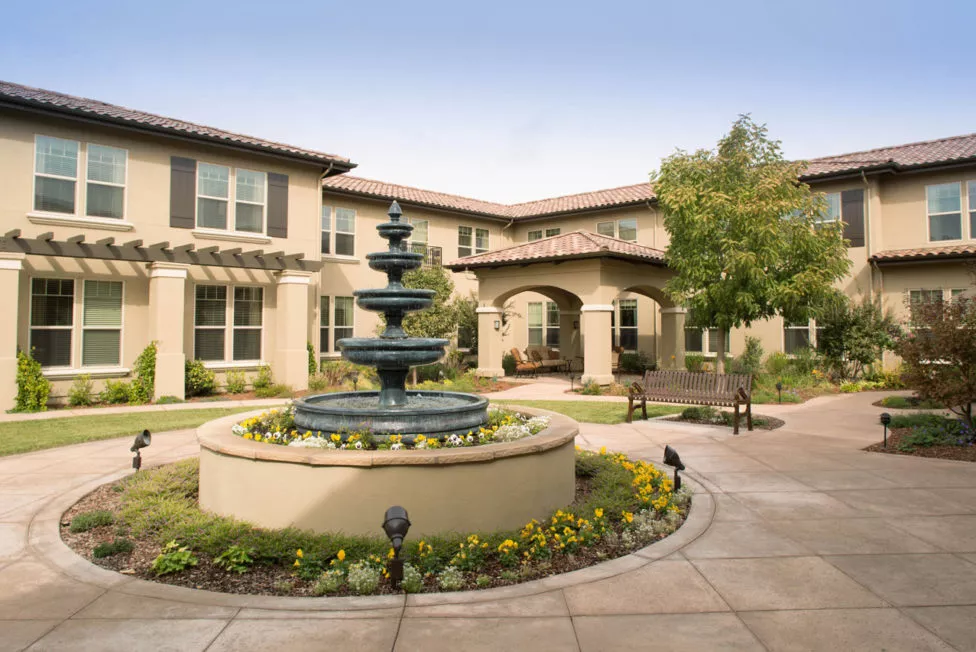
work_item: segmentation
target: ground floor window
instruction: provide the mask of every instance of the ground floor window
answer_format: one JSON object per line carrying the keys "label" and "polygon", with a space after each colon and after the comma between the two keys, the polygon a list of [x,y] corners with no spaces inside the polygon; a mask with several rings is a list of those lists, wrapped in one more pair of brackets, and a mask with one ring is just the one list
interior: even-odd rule
{"label": "ground floor window", "polygon": [[784,324],[784,352],[788,354],[796,354],[802,349],[808,349],[812,348],[811,332],[809,321],[797,322],[792,322],[786,321]]}
{"label": "ground floor window", "polygon": [[326,296],[320,296],[320,326],[319,349],[320,354],[326,354],[329,350],[330,312],[330,297]]}
{"label": "ground floor window", "polygon": [[618,301],[618,309],[620,314],[617,344],[626,351],[636,351],[638,344],[638,320],[637,299],[622,299]]}
{"label": "ground floor window", "polygon": [[44,367],[70,367],[71,363],[74,304],[74,279],[40,279],[34,278],[31,284],[30,345],[33,357]]}
{"label": "ground floor window", "polygon": [[[260,361],[262,356],[263,306],[263,288],[246,286],[233,287],[213,285],[197,285],[195,291],[194,330],[194,359],[206,361]],[[228,342],[231,348],[228,356]]]}
{"label": "ground floor window", "polygon": [[335,307],[334,312],[334,341],[333,350],[339,352],[338,340],[353,336],[354,318],[354,302],[353,297],[342,297],[338,296],[334,298]]}
{"label": "ground floor window", "polygon": [[546,302],[546,346],[552,348],[559,348],[560,317],[558,305],[554,302]]}
{"label": "ground floor window", "polygon": [[122,282],[90,280],[86,280],[84,284],[82,348],[82,366],[118,366],[121,361],[121,347],[123,288]]}
{"label": "ground floor window", "polygon": [[548,301],[546,302],[528,302],[528,345],[538,347],[545,346],[555,348],[559,347],[559,310],[556,302]]}
{"label": "ground floor window", "polygon": [[[707,356],[716,356],[720,340],[720,332],[718,328],[709,328],[703,329],[686,326],[685,331],[685,351],[688,353],[698,353]],[[724,331],[724,349],[727,355],[730,353],[730,330]],[[689,311],[688,320],[691,321],[691,314]]]}

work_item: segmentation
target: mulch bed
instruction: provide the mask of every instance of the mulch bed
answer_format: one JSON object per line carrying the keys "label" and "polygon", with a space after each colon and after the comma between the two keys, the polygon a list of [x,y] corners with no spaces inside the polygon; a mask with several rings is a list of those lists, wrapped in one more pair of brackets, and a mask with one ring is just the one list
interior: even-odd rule
{"label": "mulch bed", "polygon": [[[82,533],[72,533],[69,528],[72,518],[79,514],[96,510],[105,510],[118,514],[121,508],[121,495],[110,482],[89,494],[62,515],[60,529],[62,539],[76,553],[98,566],[145,580],[178,586],[235,594],[313,597],[314,582],[305,581],[293,575],[292,568],[273,565],[254,564],[243,574],[229,572],[216,566],[207,555],[195,552],[199,560],[198,565],[170,575],[156,576],[151,569],[152,562],[160,554],[160,544],[152,539],[123,535],[134,544],[133,552],[96,559],[92,557],[92,549],[99,544],[112,542],[117,536],[117,525],[102,526]],[[493,559],[480,568],[478,573],[493,578],[490,584],[478,587],[470,577],[461,591],[506,586],[584,568],[611,559],[626,555],[648,544],[647,542],[631,547],[601,542],[590,547],[583,547],[574,555],[558,555],[545,562],[536,562],[515,580],[501,579],[500,574],[506,569]],[[583,501],[591,491],[592,478],[576,477],[576,500]],[[435,577],[429,576],[424,579],[425,592],[439,592]],[[394,594],[387,582],[382,581],[374,595]],[[341,592],[328,594],[332,596],[355,595],[347,586]]]}
{"label": "mulch bed", "polygon": [[889,429],[887,447],[883,447],[883,441],[864,448],[865,451],[909,456],[935,458],[971,462],[976,462],[976,446],[957,446],[947,445],[923,447],[915,446],[911,451],[904,451],[897,449],[903,438],[911,433],[912,428]]}
{"label": "mulch bed", "polygon": [[[757,414],[753,414],[754,425],[754,430],[775,430],[786,424],[783,420],[768,416]],[[684,418],[679,414],[662,420],[713,426],[724,428],[731,430],[732,426],[728,426],[723,422],[717,422],[709,420],[691,419]],[[746,420],[744,415],[740,415],[740,432],[746,431]],[[759,419],[764,419],[766,423],[760,424],[755,422]],[[635,411],[635,417],[639,412]]]}

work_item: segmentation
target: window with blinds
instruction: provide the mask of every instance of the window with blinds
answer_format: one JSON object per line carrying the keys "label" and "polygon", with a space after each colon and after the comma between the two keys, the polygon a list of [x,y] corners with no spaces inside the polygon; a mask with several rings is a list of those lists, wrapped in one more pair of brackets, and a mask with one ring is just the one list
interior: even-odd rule
{"label": "window with blinds", "polygon": [[242,169],[236,169],[236,188],[235,221],[237,231],[259,233],[264,233],[264,223],[266,200],[266,173]]}
{"label": "window with blinds", "polygon": [[638,342],[638,332],[637,299],[621,299],[618,303],[620,316],[619,337],[618,341],[620,346],[627,351],[636,351]]}
{"label": "window with blinds", "polygon": [[319,350],[320,354],[325,354],[330,350],[329,346],[330,310],[330,298],[327,296],[320,296],[320,333]]}
{"label": "window with blinds", "polygon": [[353,297],[340,297],[334,297],[334,351],[340,351],[338,341],[344,338],[353,336],[354,317],[353,314]]}
{"label": "window with blinds", "polygon": [[75,213],[75,202],[78,171],[79,142],[44,136],[37,136],[35,143],[34,211],[40,211],[71,214]]}
{"label": "window with blinds", "polygon": [[86,215],[93,217],[120,219],[124,218],[124,197],[126,178],[126,168],[127,154],[126,150],[93,144],[87,144],[87,156]]}
{"label": "window with blinds", "polygon": [[201,162],[197,167],[197,226],[225,230],[229,227],[227,222],[230,182],[230,168]]}
{"label": "window with blinds", "polygon": [[30,345],[33,357],[44,367],[69,367],[71,363],[71,352],[74,305],[74,281],[70,279],[40,279],[34,278],[31,283]]}
{"label": "window with blinds", "polygon": [[355,255],[355,230],[356,214],[355,210],[343,208],[337,208],[335,212],[335,253],[338,255],[351,256]]}
{"label": "window with blinds", "polygon": [[546,304],[546,346],[552,348],[559,348],[559,330],[560,320],[558,304],[549,300]]}
{"label": "window with blinds", "polygon": [[118,366],[121,360],[121,345],[123,290],[123,282],[86,280],[84,283],[82,333],[82,366]]}
{"label": "window with blinds", "polygon": [[544,321],[543,302],[529,302],[527,306],[528,310],[528,316],[527,320],[528,326],[528,346],[542,346],[543,342]]}
{"label": "window with blinds", "polygon": [[195,291],[194,332],[194,355],[195,359],[206,361],[220,361],[225,359],[225,346],[227,299],[227,288],[223,286],[197,285]]}
{"label": "window with blinds", "polygon": [[788,354],[796,354],[802,349],[807,349],[811,348],[811,336],[809,322],[784,322],[784,352]]}
{"label": "window with blinds", "polygon": [[263,289],[259,287],[235,287],[234,292],[233,354],[233,361],[257,361],[261,359],[261,339],[262,327]]}

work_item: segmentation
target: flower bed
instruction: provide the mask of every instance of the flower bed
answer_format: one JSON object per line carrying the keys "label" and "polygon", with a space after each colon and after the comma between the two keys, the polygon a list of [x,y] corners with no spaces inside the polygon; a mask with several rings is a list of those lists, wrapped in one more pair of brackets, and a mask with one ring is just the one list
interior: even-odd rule
{"label": "flower bed", "polygon": [[[384,578],[385,560],[391,552],[386,538],[315,533],[293,529],[269,530],[201,511],[197,503],[198,467],[194,459],[139,473],[95,491],[66,513],[62,521],[87,525],[83,528],[62,527],[62,536],[75,551],[104,567],[171,584],[236,593],[295,595],[361,595],[392,592]],[[405,563],[403,590],[407,592],[434,592],[502,586],[573,570],[629,553],[667,535],[681,525],[690,507],[690,490],[675,492],[670,478],[650,464],[603,450],[599,453],[576,451],[576,499],[572,504],[514,530],[485,533],[467,533],[408,538],[401,553]],[[86,516],[94,510],[108,512],[95,519]]]}
{"label": "flower bed", "polygon": [[333,433],[313,432],[300,433],[295,427],[293,405],[283,409],[273,409],[257,416],[246,419],[232,427],[232,433],[245,439],[277,445],[336,450],[428,450],[442,448],[461,448],[495,443],[512,442],[540,432],[550,425],[548,417],[543,416],[529,417],[513,411],[493,407],[488,410],[489,421],[485,426],[462,435],[435,438],[419,434],[395,435],[383,441],[375,441],[367,428],[360,431]]}
{"label": "flower bed", "polygon": [[904,415],[895,415],[891,421],[891,429],[888,436],[887,447],[881,442],[868,446],[867,451],[976,462],[976,430],[961,420],[936,414],[916,413]]}

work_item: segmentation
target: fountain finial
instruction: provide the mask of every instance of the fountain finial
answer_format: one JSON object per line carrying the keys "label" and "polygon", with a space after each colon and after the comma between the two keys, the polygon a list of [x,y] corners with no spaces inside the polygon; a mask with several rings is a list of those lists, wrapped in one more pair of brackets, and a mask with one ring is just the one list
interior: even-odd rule
{"label": "fountain finial", "polygon": [[391,204],[388,211],[388,215],[392,221],[390,222],[398,223],[402,215],[402,210],[395,199]]}

